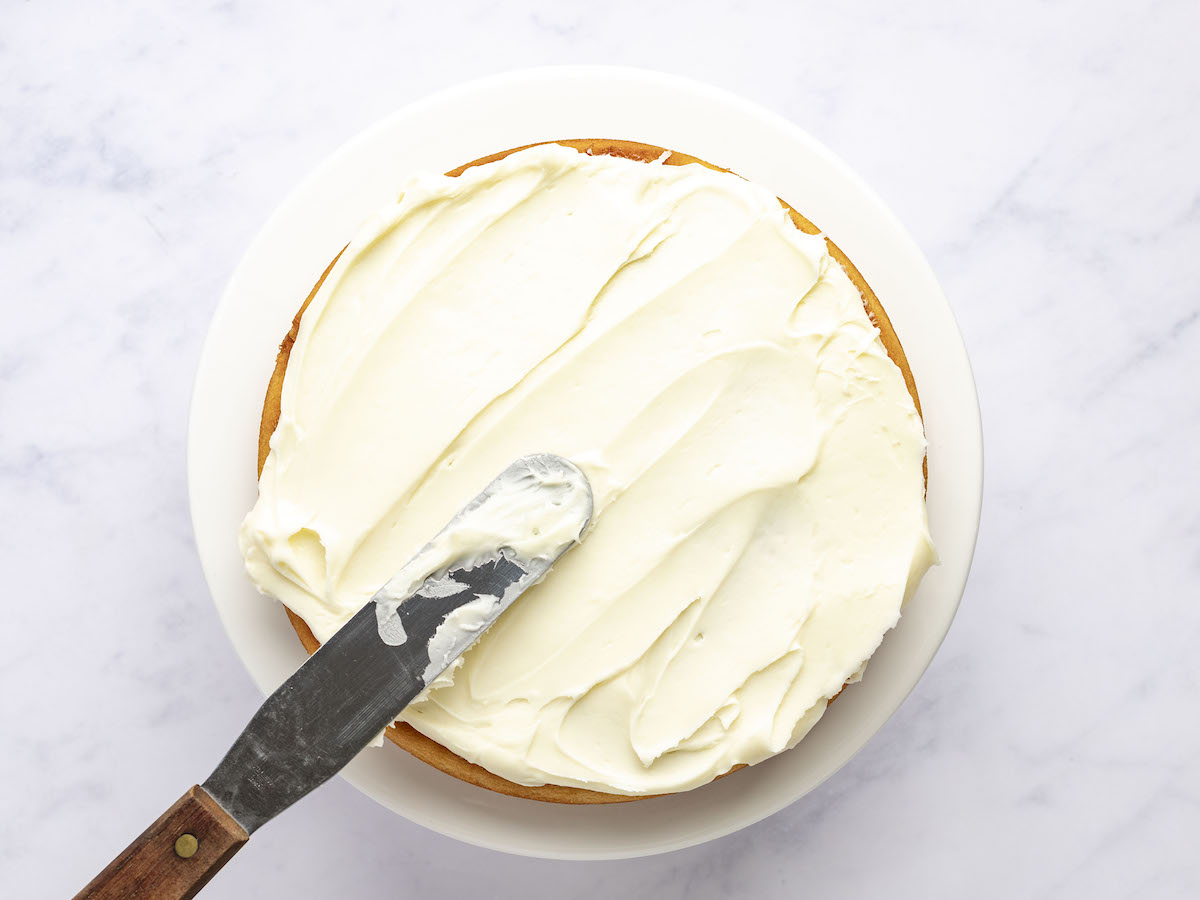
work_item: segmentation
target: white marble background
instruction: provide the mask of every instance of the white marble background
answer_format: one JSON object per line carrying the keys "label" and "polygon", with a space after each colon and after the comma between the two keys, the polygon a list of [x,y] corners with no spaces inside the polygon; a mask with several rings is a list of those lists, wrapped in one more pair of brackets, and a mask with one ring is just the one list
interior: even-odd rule
{"label": "white marble background", "polygon": [[205,776],[260,700],[222,633],[197,565],[186,506],[184,444],[189,392],[201,342],[219,292],[251,236],[294,183],[347,137],[407,101],[472,76],[539,63],[608,62],[664,69],[710,81],[778,109],[826,142],[882,193],[924,246],[952,301],[971,350],[982,399],[987,447],[987,489],[978,555],[961,612],[938,658],[905,706],[859,757],[810,797],[761,824],[710,845],[639,861],[579,864],[520,859],[461,845],[401,820],[337,780],[259,834],[210,886],[207,897],[681,897],[1200,897],[1200,349],[1200,5],[1191,0],[1125,4],[1037,3],[548,2],[99,4],[8,1],[0,5],[0,573],[0,893],[9,897],[68,897],[192,782]]}

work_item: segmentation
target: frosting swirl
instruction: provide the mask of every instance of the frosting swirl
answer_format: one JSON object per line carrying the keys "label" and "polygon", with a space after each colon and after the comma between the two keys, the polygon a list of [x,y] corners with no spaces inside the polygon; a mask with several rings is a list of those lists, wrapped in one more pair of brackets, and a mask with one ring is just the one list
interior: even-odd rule
{"label": "frosting swirl", "polygon": [[924,503],[922,424],[897,366],[889,359],[854,285],[819,237],[799,232],[771,193],[736,176],[693,165],[648,164],[545,144],[455,176],[416,176],[397,202],[368,221],[337,262],[303,315],[282,386],[281,413],[240,543],[253,583],[301,615],[322,642],[352,615],[491,477],[518,456],[547,451],[574,461],[591,480],[595,509],[589,535],[404,712],[402,719],[459,755],[519,784],[565,784],[624,795],[681,791],[795,745],[820,717],[829,699],[861,671],[933,558]]}

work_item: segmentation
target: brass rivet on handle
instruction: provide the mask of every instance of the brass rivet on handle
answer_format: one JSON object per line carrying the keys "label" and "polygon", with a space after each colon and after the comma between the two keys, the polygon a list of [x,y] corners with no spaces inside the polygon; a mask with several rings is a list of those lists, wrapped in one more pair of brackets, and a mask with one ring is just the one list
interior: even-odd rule
{"label": "brass rivet on handle", "polygon": [[174,845],[174,849],[177,856],[184,859],[192,857],[198,851],[198,841],[196,837],[188,832],[178,837]]}

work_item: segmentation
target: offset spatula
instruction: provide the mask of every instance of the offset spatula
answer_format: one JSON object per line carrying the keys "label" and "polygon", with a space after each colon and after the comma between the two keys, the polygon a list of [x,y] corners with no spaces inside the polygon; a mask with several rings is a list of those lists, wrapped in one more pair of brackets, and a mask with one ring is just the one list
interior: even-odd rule
{"label": "offset spatula", "polygon": [[[502,473],[281,686],[264,703],[209,778],[186,793],[76,896],[80,898],[191,898],[261,826],[333,776],[383,731],[436,676],[460,656],[526,588],[538,581],[583,532],[593,511],[590,486],[581,471],[559,456],[540,455],[521,458]],[[529,530],[521,539],[514,539],[514,523]]]}

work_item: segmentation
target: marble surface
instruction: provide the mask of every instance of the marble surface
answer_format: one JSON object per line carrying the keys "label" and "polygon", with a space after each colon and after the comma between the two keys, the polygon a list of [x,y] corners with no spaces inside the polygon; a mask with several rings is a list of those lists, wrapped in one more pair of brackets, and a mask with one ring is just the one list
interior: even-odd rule
{"label": "marble surface", "polygon": [[0,611],[0,881],[7,897],[68,897],[217,759],[260,700],[221,631],[196,561],[187,512],[184,450],[189,388],[210,312],[244,246],[291,185],[347,137],[399,105],[469,77],[535,63],[602,62],[660,68],[714,82],[781,111],[830,145],[883,195],[924,246],[954,306],[973,357],[985,417],[987,484],[979,551],[961,611],[942,651],[903,709],[855,760],[810,797],[750,829],[706,846],[639,861],[583,864],[519,859],[458,844],[399,819],[337,780],[261,832],[208,889],[208,896],[658,897],[1196,897],[1200,892],[1200,679],[1192,659],[1200,634],[1200,165],[1200,5],[1184,0],[1111,7],[1073,0],[1049,4],[694,2],[683,17],[672,4],[547,2],[411,4],[74,4],[6,3],[0,30],[0,267],[5,285],[0,343],[0,567],[7,579]]}

